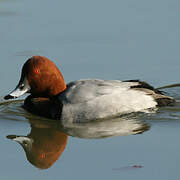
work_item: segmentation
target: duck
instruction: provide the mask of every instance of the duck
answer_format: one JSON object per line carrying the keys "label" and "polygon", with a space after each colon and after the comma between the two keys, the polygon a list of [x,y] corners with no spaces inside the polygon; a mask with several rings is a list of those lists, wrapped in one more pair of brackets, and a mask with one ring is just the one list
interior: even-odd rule
{"label": "duck", "polygon": [[63,75],[55,63],[46,57],[42,56],[33,56],[27,60],[22,67],[21,76],[18,84],[14,90],[4,97],[5,100],[17,98],[27,93],[31,94],[24,100],[23,108],[32,113],[52,119],[59,120],[62,122],[87,122],[102,119],[108,119],[108,118],[136,112],[145,112],[151,109],[156,109],[157,107],[173,105],[175,102],[174,98],[166,95],[161,91],[143,81],[137,80],[127,80],[123,81],[117,80],[89,79],[82,79],[73,81],[66,84]]}

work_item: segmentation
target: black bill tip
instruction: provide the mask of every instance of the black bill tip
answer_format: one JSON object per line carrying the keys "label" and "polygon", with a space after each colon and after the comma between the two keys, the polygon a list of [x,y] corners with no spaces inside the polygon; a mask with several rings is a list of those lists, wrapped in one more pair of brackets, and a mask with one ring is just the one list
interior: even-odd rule
{"label": "black bill tip", "polygon": [[4,97],[5,100],[17,98],[15,96],[7,95]]}

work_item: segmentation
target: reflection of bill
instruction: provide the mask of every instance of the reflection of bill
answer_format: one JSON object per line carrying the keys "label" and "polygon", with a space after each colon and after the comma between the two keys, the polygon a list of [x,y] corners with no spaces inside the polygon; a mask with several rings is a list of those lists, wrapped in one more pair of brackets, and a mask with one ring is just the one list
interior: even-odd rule
{"label": "reflection of bill", "polygon": [[68,138],[68,136],[62,132],[53,128],[47,127],[37,127],[32,125],[31,133],[27,136],[22,136],[10,135],[6,138],[11,139],[19,143],[23,148],[26,153],[26,154],[28,161],[37,167],[41,169],[46,169],[50,167],[59,158],[63,152],[66,146]]}

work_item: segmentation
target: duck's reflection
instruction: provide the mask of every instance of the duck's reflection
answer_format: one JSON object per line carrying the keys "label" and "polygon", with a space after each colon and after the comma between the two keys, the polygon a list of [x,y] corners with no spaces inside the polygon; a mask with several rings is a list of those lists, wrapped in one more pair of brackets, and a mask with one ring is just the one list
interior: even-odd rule
{"label": "duck's reflection", "polygon": [[127,115],[122,117],[118,117],[107,119],[102,120],[98,120],[91,122],[85,123],[81,123],[63,124],[63,126],[61,128],[65,133],[71,136],[73,136],[81,138],[102,138],[114,136],[123,136],[135,134],[139,134],[144,132],[145,131],[149,130],[150,126],[144,121],[137,119],[137,117],[138,116],[130,114],[132,115]]}
{"label": "duck's reflection", "polygon": [[68,136],[64,133],[54,127],[53,124],[48,124],[40,123],[36,124],[31,122],[31,132],[26,136],[12,135],[8,135],[7,138],[15,141],[19,143],[23,148],[26,154],[27,160],[35,166],[41,169],[46,169],[50,167],[59,158],[63,152],[66,146],[68,138]]}
{"label": "duck's reflection", "polygon": [[28,119],[31,129],[30,133],[26,136],[27,135],[8,135],[7,138],[17,142],[22,146],[26,154],[28,161],[35,166],[41,169],[46,169],[52,166],[57,159],[61,156],[66,146],[68,139],[68,135],[81,138],[102,138],[114,136],[121,136],[135,134],[143,133],[149,129],[149,125],[145,122],[136,114],[131,114],[126,116],[94,121],[87,123],[68,123],[60,124],[60,121],[50,120],[44,119],[30,114],[25,111],[22,114],[22,109],[20,110],[19,117],[17,111],[18,107],[14,108],[15,105],[12,106],[12,103],[5,105],[8,106],[8,114],[6,110],[0,112],[1,114],[5,114],[4,119],[7,115],[7,119],[13,118],[15,113],[18,120],[20,115]]}

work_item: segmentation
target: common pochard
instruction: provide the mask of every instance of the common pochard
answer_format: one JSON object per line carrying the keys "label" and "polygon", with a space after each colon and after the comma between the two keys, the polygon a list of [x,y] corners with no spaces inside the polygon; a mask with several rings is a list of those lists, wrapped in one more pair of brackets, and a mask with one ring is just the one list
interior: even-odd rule
{"label": "common pochard", "polygon": [[146,110],[155,108],[159,106],[166,106],[174,103],[175,101],[173,98],[165,95],[160,91],[154,88],[147,83],[136,80],[121,81],[117,80],[84,79],[71,82],[66,85],[65,81],[60,71],[54,63],[46,57],[40,56],[33,56],[25,62],[23,66],[20,80],[16,88],[8,95],[3,98],[6,99],[16,98],[26,93],[31,93],[24,101],[24,108],[33,113],[53,119],[60,119],[61,121],[74,122],[84,122],[121,115],[134,112],[142,112]]}

